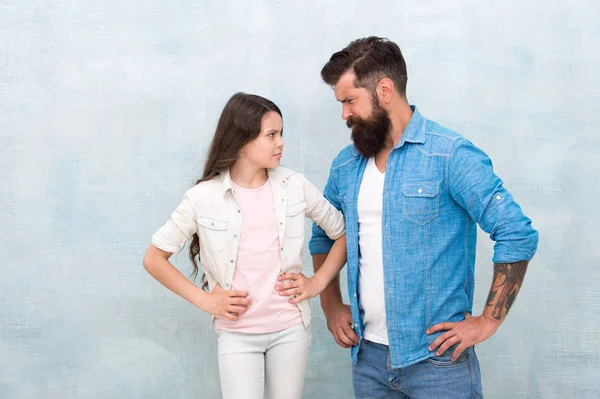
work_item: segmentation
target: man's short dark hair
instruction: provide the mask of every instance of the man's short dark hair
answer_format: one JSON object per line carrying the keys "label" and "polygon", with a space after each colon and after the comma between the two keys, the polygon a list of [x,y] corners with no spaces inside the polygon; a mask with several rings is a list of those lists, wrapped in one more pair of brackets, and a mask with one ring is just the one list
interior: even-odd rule
{"label": "man's short dark hair", "polygon": [[352,69],[356,76],[355,87],[363,87],[374,93],[377,85],[381,79],[388,78],[393,81],[396,89],[402,96],[406,96],[407,73],[406,64],[400,49],[397,44],[387,39],[372,36],[353,41],[344,49],[333,54],[330,59],[321,70],[321,74],[323,81],[332,86],[336,84],[342,75]]}

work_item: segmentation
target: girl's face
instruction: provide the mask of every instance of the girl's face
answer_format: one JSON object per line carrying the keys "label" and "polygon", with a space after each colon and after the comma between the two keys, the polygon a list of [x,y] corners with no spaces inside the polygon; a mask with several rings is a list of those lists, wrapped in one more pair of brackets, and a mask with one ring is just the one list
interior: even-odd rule
{"label": "girl's face", "polygon": [[241,150],[240,157],[251,164],[259,168],[275,168],[279,166],[284,144],[282,137],[282,119],[278,113],[271,111],[263,116],[261,123],[261,131],[258,137],[246,144]]}

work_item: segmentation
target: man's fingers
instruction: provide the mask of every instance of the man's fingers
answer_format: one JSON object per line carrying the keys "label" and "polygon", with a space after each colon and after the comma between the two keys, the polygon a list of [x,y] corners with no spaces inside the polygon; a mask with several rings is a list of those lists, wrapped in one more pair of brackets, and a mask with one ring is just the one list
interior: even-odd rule
{"label": "man's fingers", "polygon": [[431,351],[435,350],[437,348],[444,342],[450,338],[456,335],[456,331],[450,330],[442,334],[438,337],[430,344],[429,349]]}
{"label": "man's fingers", "polygon": [[346,344],[339,339],[337,334],[333,334],[335,342],[340,346],[343,348],[347,349],[351,347],[350,345]]}
{"label": "man's fingers", "polygon": [[437,332],[439,331],[450,330],[458,323],[452,322],[443,322],[435,325],[426,330],[426,333],[429,335]]}
{"label": "man's fingers", "polygon": [[346,334],[343,328],[341,327],[336,330],[337,336],[337,337],[343,344],[348,346],[349,347],[353,345],[354,343]]}
{"label": "man's fingers", "polygon": [[[345,326],[349,328],[352,322],[351,314],[349,306],[342,303],[334,303],[329,306],[323,308],[327,321],[327,326],[332,335],[339,346],[347,349],[353,345],[353,341],[346,334],[343,327]],[[352,337],[352,333],[348,335]]]}
{"label": "man's fingers", "polygon": [[344,342],[347,345],[352,346],[357,345],[359,341],[358,337],[352,328],[350,323],[345,324],[345,322],[338,330],[338,335],[340,336],[340,340]]}
{"label": "man's fingers", "polygon": [[344,333],[352,343],[352,345],[356,345],[360,342],[358,336],[352,327],[353,323],[352,325],[351,321],[347,324],[342,326]]}
{"label": "man's fingers", "polygon": [[458,336],[454,336],[450,338],[449,338],[443,342],[443,343],[436,352],[436,356],[441,356],[452,346],[460,342],[460,338],[456,337]]}
{"label": "man's fingers", "polygon": [[460,356],[464,350],[468,348],[468,346],[464,344],[464,342],[457,346],[457,347],[454,351],[452,357],[451,356],[452,361],[456,361]]}

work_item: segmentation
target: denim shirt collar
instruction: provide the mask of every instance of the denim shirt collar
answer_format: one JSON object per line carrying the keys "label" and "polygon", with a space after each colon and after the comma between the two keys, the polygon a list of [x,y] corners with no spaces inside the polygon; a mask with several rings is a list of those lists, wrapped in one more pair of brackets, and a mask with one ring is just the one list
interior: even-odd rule
{"label": "denim shirt collar", "polygon": [[418,110],[414,104],[409,107],[412,109],[413,113],[409,123],[405,129],[398,144],[394,147],[395,149],[401,147],[405,142],[414,143],[424,143],[426,136],[426,120]]}

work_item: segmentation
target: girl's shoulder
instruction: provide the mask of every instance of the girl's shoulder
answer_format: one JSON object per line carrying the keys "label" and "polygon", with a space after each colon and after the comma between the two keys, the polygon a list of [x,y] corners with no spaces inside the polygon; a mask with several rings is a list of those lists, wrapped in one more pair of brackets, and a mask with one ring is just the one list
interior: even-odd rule
{"label": "girl's shoulder", "polygon": [[186,196],[190,197],[194,202],[198,202],[202,200],[209,201],[216,196],[222,195],[223,191],[223,185],[222,180],[220,174],[208,180],[203,181],[195,185],[191,188],[186,191]]}
{"label": "girl's shoulder", "polygon": [[271,179],[285,186],[291,184],[299,183],[303,183],[305,178],[301,173],[292,170],[281,166],[273,169],[268,169],[269,176]]}

